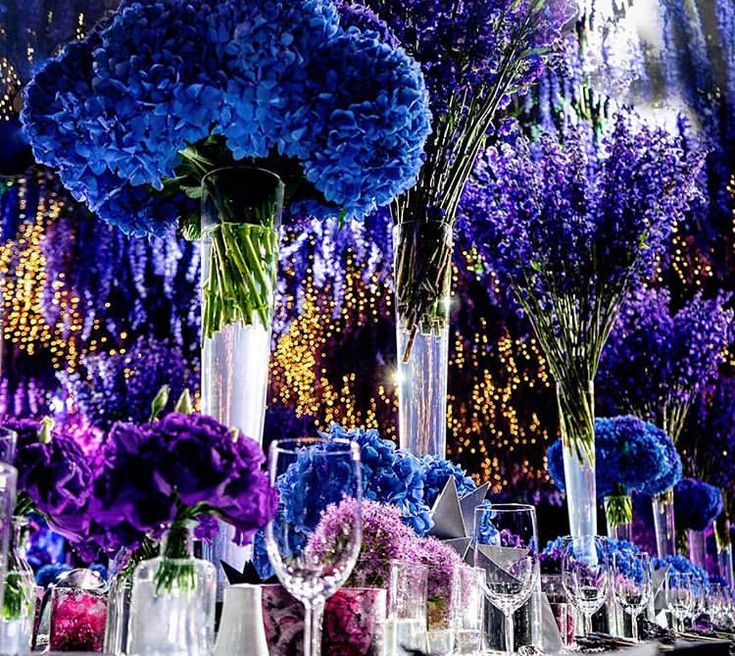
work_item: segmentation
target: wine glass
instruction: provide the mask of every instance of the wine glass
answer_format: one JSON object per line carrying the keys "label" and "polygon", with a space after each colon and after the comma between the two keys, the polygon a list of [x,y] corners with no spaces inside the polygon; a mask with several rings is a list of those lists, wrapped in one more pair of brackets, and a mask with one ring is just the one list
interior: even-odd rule
{"label": "wine glass", "polygon": [[673,571],[671,571],[667,574],[666,583],[666,601],[676,620],[676,630],[681,631],[683,627],[683,621],[693,610],[695,606],[695,594],[693,580],[691,574]]}
{"label": "wine glass", "polygon": [[326,600],[347,581],[357,561],[362,543],[360,447],[356,442],[345,439],[302,438],[294,440],[279,440],[271,444],[268,457],[270,480],[280,493],[277,514],[266,526],[265,534],[268,557],[280,582],[292,595],[303,603],[305,608],[304,639],[304,656],[319,656],[321,645],[321,621]]}
{"label": "wine glass", "polygon": [[625,611],[631,615],[633,639],[638,643],[638,617],[648,605],[653,595],[653,587],[652,568],[650,556],[644,552],[632,554],[628,553],[614,552],[612,561],[613,571],[613,587],[616,600]]}
{"label": "wine glass", "polygon": [[715,627],[724,626],[727,620],[728,594],[727,588],[717,581],[709,584],[709,589],[707,597],[707,608],[711,624]]}
{"label": "wine glass", "polygon": [[495,504],[490,507],[480,507],[475,510],[474,536],[474,566],[485,571],[484,592],[490,602],[504,614],[506,654],[512,654],[514,650],[514,636],[513,613],[526,603],[531,595],[540,575],[536,513],[534,506],[518,504]]}
{"label": "wine glass", "polygon": [[584,634],[589,635],[592,631],[592,617],[606,602],[609,586],[609,570],[607,560],[606,540],[598,536],[588,535],[584,536],[566,537],[562,540],[562,558],[561,567],[562,585],[569,601],[584,617]]}

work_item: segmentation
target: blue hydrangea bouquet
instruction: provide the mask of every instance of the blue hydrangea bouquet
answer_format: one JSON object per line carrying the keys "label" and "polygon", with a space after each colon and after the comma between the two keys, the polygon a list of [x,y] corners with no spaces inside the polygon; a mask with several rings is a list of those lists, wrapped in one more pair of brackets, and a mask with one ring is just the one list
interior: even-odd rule
{"label": "blue hydrangea bouquet", "polygon": [[[420,68],[397,44],[386,40],[363,18],[329,0],[258,2],[254,0],[126,1],[83,39],[71,43],[39,69],[25,89],[22,120],[37,161],[55,168],[71,193],[105,221],[132,235],[162,235],[179,226],[190,237],[197,236],[197,205],[203,177],[212,170],[241,161],[276,172],[286,183],[287,203],[295,212],[324,213],[348,219],[363,216],[414,184],[431,124],[427,96]],[[258,292],[251,303],[239,282],[260,270],[258,250],[274,261],[277,240],[267,240],[248,250],[232,239],[215,240],[213,257],[222,284],[208,302],[240,304],[238,316],[246,322],[257,320]],[[211,334],[232,317],[226,312],[209,312],[204,308],[205,334]],[[263,285],[259,294],[272,294],[272,286]]]}

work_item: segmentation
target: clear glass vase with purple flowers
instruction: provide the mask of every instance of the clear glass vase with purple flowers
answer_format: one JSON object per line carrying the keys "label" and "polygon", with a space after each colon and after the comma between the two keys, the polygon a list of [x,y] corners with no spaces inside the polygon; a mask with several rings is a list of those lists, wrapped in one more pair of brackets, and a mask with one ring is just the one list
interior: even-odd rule
{"label": "clear glass vase with purple flowers", "polygon": [[162,538],[160,556],[140,563],[136,568],[133,580],[127,651],[130,656],[210,656],[214,642],[214,616],[216,596],[216,573],[213,564],[193,557],[193,537],[194,523],[190,521],[180,521],[174,523]]}
{"label": "clear glass vase with purple flowers", "polygon": [[12,521],[13,537],[8,552],[7,569],[0,627],[0,653],[7,655],[24,654],[30,651],[36,603],[36,587],[33,571],[26,557],[25,546],[27,535],[28,519],[21,517],[14,517]]}

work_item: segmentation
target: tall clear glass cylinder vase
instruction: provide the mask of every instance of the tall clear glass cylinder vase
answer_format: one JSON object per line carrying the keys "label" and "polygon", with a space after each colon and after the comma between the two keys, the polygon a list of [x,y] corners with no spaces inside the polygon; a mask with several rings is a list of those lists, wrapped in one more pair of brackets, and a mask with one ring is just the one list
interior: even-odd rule
{"label": "tall clear glass cylinder vase", "polygon": [[657,554],[659,558],[664,558],[667,556],[676,554],[676,538],[674,504],[674,490],[672,488],[652,498],[652,504],[657,550]]}
{"label": "tall clear glass cylinder vase", "polygon": [[624,540],[632,542],[633,509],[632,498],[628,495],[624,494],[616,495],[618,494],[604,497],[604,504],[608,537],[619,540]]}
{"label": "tall clear glass cylinder vase", "polygon": [[571,536],[597,535],[597,510],[595,456],[594,410],[594,386],[592,382],[557,384],[557,397],[559,410],[565,479],[565,490],[570,526]]}
{"label": "tall clear glass cylinder vase", "polygon": [[724,513],[722,513],[715,521],[715,536],[717,552],[717,572],[728,584],[731,588],[735,583],[735,578],[733,570],[733,558],[730,521]]}
{"label": "tall clear glass cylinder vase", "polygon": [[[203,177],[201,225],[202,271],[201,285],[202,305],[201,411],[232,428],[238,428],[247,436],[261,443],[265,418],[271,345],[271,332],[278,264],[279,236],[284,193],[284,186],[278,176],[262,169],[246,167],[231,167],[214,171]],[[248,560],[248,550],[233,543],[234,529],[221,522],[219,534],[206,549],[205,557],[217,567],[218,597],[221,601],[226,580],[222,561],[241,572]]]}
{"label": "tall clear glass cylinder vase", "polygon": [[688,532],[688,542],[689,558],[693,564],[698,565],[707,571],[706,554],[706,533],[702,530],[690,530]]}
{"label": "tall clear glass cylinder vase", "polygon": [[397,380],[399,407],[399,430],[400,446],[417,455],[432,454],[444,457],[446,453],[448,354],[449,348],[449,314],[453,243],[452,227],[441,222],[405,221],[394,226],[393,240],[396,293],[398,367]]}

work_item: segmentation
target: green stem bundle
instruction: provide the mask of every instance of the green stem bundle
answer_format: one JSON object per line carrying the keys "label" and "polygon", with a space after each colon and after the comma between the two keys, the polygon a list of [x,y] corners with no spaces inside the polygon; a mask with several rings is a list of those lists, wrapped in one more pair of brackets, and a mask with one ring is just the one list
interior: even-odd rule
{"label": "green stem bundle", "polygon": [[253,325],[259,323],[266,328],[270,327],[278,263],[278,233],[272,225],[242,224],[223,222],[204,232],[204,238],[210,241],[209,255],[202,292],[202,331],[205,338],[212,338],[216,333],[231,324]]}

